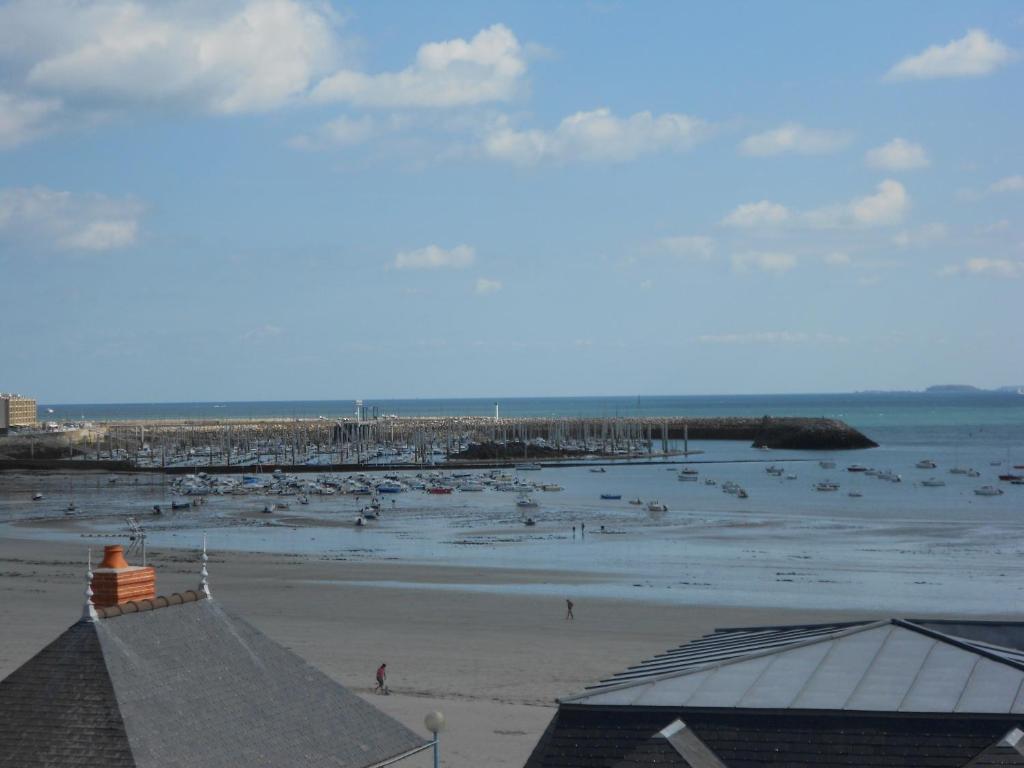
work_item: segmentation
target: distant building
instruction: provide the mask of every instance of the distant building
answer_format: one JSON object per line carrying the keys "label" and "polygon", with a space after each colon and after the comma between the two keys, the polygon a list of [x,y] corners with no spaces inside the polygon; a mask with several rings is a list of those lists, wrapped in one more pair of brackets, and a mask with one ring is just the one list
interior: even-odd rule
{"label": "distant building", "polygon": [[198,590],[156,597],[154,569],[128,566],[118,546],[107,547],[103,563],[90,575],[83,618],[0,683],[0,768],[365,768],[388,765],[428,748],[432,744],[380,711],[244,621],[227,613],[210,595],[204,563]]}
{"label": "distant building", "polygon": [[36,400],[22,397],[16,394],[0,393],[0,431],[4,431],[12,427],[30,427],[35,426],[37,419],[37,405]]}
{"label": "distant building", "polygon": [[594,686],[581,695],[561,700],[558,712],[528,760],[526,768],[643,768],[819,768],[823,766],[886,766],[890,768],[1024,766],[1024,622],[891,620],[834,624],[723,629],[644,662]]}

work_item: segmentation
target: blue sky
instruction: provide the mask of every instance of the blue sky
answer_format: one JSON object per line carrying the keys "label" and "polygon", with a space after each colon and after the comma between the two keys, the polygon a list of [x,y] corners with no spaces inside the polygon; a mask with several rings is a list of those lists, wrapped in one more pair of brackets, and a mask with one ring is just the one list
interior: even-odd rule
{"label": "blue sky", "polygon": [[270,0],[80,3],[0,2],[0,329],[0,390],[20,390],[50,402],[86,402],[616,394],[816,392],[923,387],[933,383],[1024,384],[1020,332],[1024,287],[1024,8],[1018,3],[328,3]]}

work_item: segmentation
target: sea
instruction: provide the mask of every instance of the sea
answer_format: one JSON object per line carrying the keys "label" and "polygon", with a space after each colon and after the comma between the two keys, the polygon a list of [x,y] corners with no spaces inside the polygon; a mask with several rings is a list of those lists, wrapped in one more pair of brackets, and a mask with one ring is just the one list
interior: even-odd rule
{"label": "sea", "polygon": [[[387,498],[381,519],[362,529],[352,524],[364,499],[312,496],[309,505],[262,516],[263,497],[218,496],[188,513],[148,516],[151,506],[179,499],[167,478],[153,476],[110,483],[104,478],[50,478],[45,489],[33,477],[0,478],[0,534],[79,540],[124,535],[126,516],[134,516],[146,527],[151,545],[191,549],[207,534],[212,547],[224,551],[288,552],[323,558],[495,569],[495,579],[410,581],[396,577],[378,586],[635,600],[680,604],[742,605],[900,613],[1007,615],[1024,611],[1024,488],[997,479],[1024,462],[1024,396],[1009,392],[929,392],[743,396],[588,397],[363,401],[364,413],[411,415],[493,415],[496,401],[502,416],[820,416],[843,420],[877,442],[878,448],[854,451],[759,451],[743,441],[689,441],[699,482],[677,481],[678,464],[616,465],[599,474],[586,467],[553,467],[518,474],[562,490],[534,492],[536,526],[526,527],[512,495],[491,490],[438,497],[412,490]],[[337,417],[354,413],[355,401],[69,405],[43,405],[54,421],[162,418]],[[888,470],[902,478],[898,484],[846,470],[852,463]],[[536,581],[507,583],[498,574],[508,568],[547,574]],[[745,500],[721,491],[726,480],[740,483],[750,494]],[[72,525],[62,510],[70,497],[79,505]],[[986,484],[1002,489],[1001,496],[979,496],[975,491]],[[815,491],[822,479],[839,483],[838,492]],[[654,499],[668,506],[666,513],[649,512],[645,504]],[[785,469],[782,477],[764,472],[770,462]],[[918,469],[917,461],[934,459],[936,469]],[[921,485],[933,476],[945,482],[940,488]],[[31,502],[33,490],[43,490],[46,501]],[[949,472],[969,466],[978,477]],[[600,498],[607,493],[621,494],[619,501]],[[398,473],[409,481],[416,471]]]}

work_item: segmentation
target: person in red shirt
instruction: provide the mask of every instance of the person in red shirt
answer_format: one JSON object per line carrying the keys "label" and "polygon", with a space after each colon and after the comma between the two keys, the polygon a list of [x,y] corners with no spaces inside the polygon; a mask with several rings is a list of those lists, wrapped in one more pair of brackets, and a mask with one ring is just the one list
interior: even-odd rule
{"label": "person in red shirt", "polygon": [[382,663],[376,673],[376,684],[375,693],[389,694],[386,684],[386,663]]}

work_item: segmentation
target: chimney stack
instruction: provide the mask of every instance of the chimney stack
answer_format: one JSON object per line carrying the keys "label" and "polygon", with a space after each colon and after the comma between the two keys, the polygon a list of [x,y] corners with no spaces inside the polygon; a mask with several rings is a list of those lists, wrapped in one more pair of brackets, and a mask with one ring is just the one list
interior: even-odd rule
{"label": "chimney stack", "polygon": [[92,602],[96,607],[107,607],[129,602],[156,598],[156,582],[155,569],[151,567],[130,566],[125,559],[122,545],[105,545],[103,561],[93,570],[92,589],[93,593]]}

